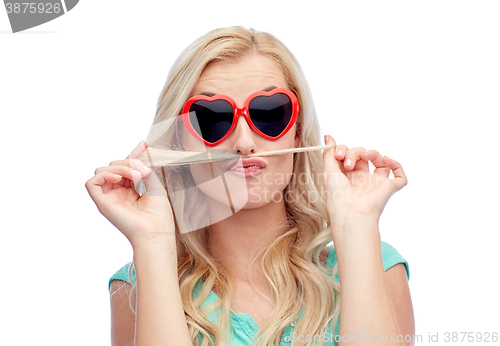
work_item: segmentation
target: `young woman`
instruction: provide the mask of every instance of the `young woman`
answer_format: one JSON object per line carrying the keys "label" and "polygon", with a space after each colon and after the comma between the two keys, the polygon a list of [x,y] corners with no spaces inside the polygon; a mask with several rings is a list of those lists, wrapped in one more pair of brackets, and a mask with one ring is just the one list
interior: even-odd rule
{"label": "young woman", "polygon": [[[252,183],[247,203],[234,214],[193,232],[182,233],[179,217],[175,217],[167,195],[158,184],[157,176],[137,157],[149,147],[154,148],[163,135],[152,130],[146,143],[141,142],[126,159],[112,162],[109,166],[98,168],[86,186],[99,211],[125,235],[133,247],[133,260],[111,277],[112,345],[247,345],[350,344],[364,345],[391,341],[393,345],[412,345],[410,339],[414,332],[414,318],[408,284],[409,273],[407,263],[394,248],[380,240],[378,221],[384,207],[391,195],[406,185],[406,177],[399,163],[374,151],[338,145],[333,149],[295,153],[242,160],[243,164],[232,171]],[[212,148],[229,149],[241,155],[261,153],[273,150],[321,145],[319,128],[307,83],[295,58],[283,44],[269,34],[236,27],[215,30],[198,39],[182,53],[172,68],[159,100],[153,127],[180,114],[199,100],[225,100],[234,107],[233,128],[208,118],[203,120],[203,131],[198,133],[186,119],[177,127],[183,146],[193,147],[200,143]],[[253,101],[263,95],[266,104],[279,98],[285,100],[280,113],[269,113],[278,120],[260,125]],[[209,191],[203,191],[209,201],[209,212],[213,214],[221,199]],[[144,181],[147,193],[139,195],[130,182]],[[325,145],[335,145],[334,139],[328,135],[324,140]],[[197,202],[186,198],[185,205]],[[369,161],[376,167],[370,172]],[[326,246],[333,239],[334,246]]]}

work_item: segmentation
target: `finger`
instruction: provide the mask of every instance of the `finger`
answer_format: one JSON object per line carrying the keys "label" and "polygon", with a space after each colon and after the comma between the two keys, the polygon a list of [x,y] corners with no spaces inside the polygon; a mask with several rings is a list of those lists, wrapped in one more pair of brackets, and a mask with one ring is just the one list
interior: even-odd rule
{"label": "finger", "polygon": [[127,159],[136,159],[147,147],[147,143],[141,140],[137,147],[125,158]]}
{"label": "finger", "polygon": [[120,160],[114,161],[109,164],[109,166],[101,167],[97,169],[96,168],[96,172],[99,172],[107,169],[112,166],[128,166],[138,171],[139,171],[145,175],[150,173],[151,169],[144,164],[141,160],[137,159],[126,159],[124,160]]}
{"label": "finger", "polygon": [[397,191],[404,187],[407,183],[407,177],[398,161],[393,160],[386,156],[383,159],[383,160],[386,166],[391,169],[394,175],[394,181],[396,185],[396,191]]}
{"label": "finger", "polygon": [[[102,190],[102,193],[105,194],[109,191],[113,189],[113,185],[117,185],[112,182],[108,181],[107,181],[101,186]],[[124,180],[122,177],[121,180]]]}
{"label": "finger", "polygon": [[373,173],[375,175],[379,176],[383,178],[388,178],[391,171],[391,169],[387,167],[379,167],[381,168],[376,168]]}
{"label": "finger", "polygon": [[348,149],[346,145],[341,145],[343,144],[336,146],[335,155],[336,160],[337,158],[338,164],[342,173],[345,173],[345,170],[343,164],[342,160],[343,161],[345,157],[345,153],[346,153]]}
{"label": "finger", "polygon": [[335,154],[335,158],[340,161],[344,160],[345,156],[346,153],[348,149],[346,145],[341,145],[343,144],[336,146]]}
{"label": "finger", "polygon": [[[119,187],[122,187],[127,188],[131,186],[130,184],[130,180],[123,177],[118,182],[114,182],[111,184],[103,185],[104,194],[105,193],[111,189]],[[115,166],[110,169],[108,165],[107,167],[103,167],[96,169],[95,174],[96,175],[97,175],[103,172],[109,171],[116,174],[120,174],[117,170],[116,172],[116,167],[127,167],[125,166]],[[142,178],[143,173],[137,171],[138,173],[141,177]]]}
{"label": "finger", "polygon": [[123,178],[118,181],[113,181],[111,185],[106,187],[108,190],[112,188],[113,184],[119,185],[125,187],[125,180],[133,181],[137,183],[147,175],[147,174],[139,172],[139,171],[127,166],[123,165],[114,165],[100,168],[95,171],[99,171],[95,175],[98,176],[104,173],[109,172],[117,175]]}
{"label": "finger", "polygon": [[388,177],[391,170],[387,167],[383,161],[383,157],[378,151],[374,150],[368,150],[370,151],[363,152],[359,155],[362,159],[368,161],[366,162],[371,161],[375,168],[373,174],[375,174],[379,176],[387,178]]}
{"label": "finger", "polygon": [[[139,171],[143,174],[143,178],[147,177],[152,174],[152,169],[146,166],[143,161],[136,159],[130,159],[126,160],[128,165],[129,165],[133,168]],[[124,187],[131,187],[135,189],[136,185],[132,184],[132,181],[128,180],[124,183]],[[146,179],[142,182],[146,183]],[[134,181],[134,183],[138,183],[136,182]]]}
{"label": "finger", "polygon": [[[145,142],[141,142],[137,148],[130,154],[128,159],[124,160],[116,161],[110,163],[110,167],[113,166],[122,165],[129,166],[134,169],[142,173],[142,180],[147,191],[142,195],[151,196],[166,196],[166,192],[164,187],[156,173],[153,173],[152,169],[146,166],[143,161],[136,158],[147,148],[147,144]],[[137,183],[139,183],[140,179],[138,180],[129,180],[124,182],[124,187],[132,187],[137,186]]]}
{"label": "finger", "polygon": [[100,196],[105,193],[103,190],[103,186],[106,184],[111,184],[116,183],[122,179],[122,176],[108,171],[104,171],[106,172],[102,172],[88,180],[85,185],[90,195],[94,201],[98,201]]}
{"label": "finger", "polygon": [[[127,179],[123,177],[119,181],[114,183],[108,186],[106,186],[106,190],[109,190],[115,188],[115,184],[117,188],[118,187],[130,187],[130,180]],[[96,169],[94,174],[97,175],[103,172],[108,171],[117,174],[121,176],[121,170],[117,170],[116,167],[121,167],[119,166],[115,166],[111,169],[109,165],[105,167],[101,167],[97,169]],[[143,175],[143,173],[138,171],[139,174]],[[126,186],[127,181],[129,183],[128,186]]]}
{"label": "finger", "polygon": [[362,159],[361,159],[357,161],[352,169],[354,171],[365,171],[369,172],[369,165],[368,161],[366,161]]}
{"label": "finger", "polygon": [[[335,157],[335,149],[333,148],[331,149],[325,149],[323,152],[323,156],[324,170],[326,173],[333,172],[340,172],[339,164],[336,158]],[[336,145],[336,143],[332,136],[329,135],[325,135],[325,144],[328,145]]]}
{"label": "finger", "polygon": [[[113,189],[115,185],[119,185],[119,187],[124,187],[124,185],[127,180],[128,179],[125,179],[120,176],[121,178],[120,180],[116,182],[114,180],[111,184],[111,182],[107,182],[103,184],[102,188],[105,194],[106,193],[111,189]],[[107,171],[108,171],[109,166],[104,166],[106,167],[100,167],[95,170],[94,175],[96,176],[101,173]],[[112,173],[116,171],[115,170],[111,170]]]}
{"label": "finger", "polygon": [[[366,149],[361,147],[356,147],[358,148],[354,148],[348,149],[345,155],[344,164],[344,168],[347,170],[351,170],[355,167],[358,160],[360,160],[360,154],[365,151],[366,151]],[[368,164],[364,165],[363,164],[359,167],[365,169],[367,172],[369,167]]]}

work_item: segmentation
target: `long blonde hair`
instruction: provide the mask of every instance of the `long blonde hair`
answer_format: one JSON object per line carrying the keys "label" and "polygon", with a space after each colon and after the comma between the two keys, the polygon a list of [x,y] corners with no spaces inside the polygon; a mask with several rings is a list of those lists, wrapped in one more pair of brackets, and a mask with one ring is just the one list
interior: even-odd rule
{"label": "long blonde hair", "polygon": [[[292,179],[284,191],[289,230],[274,240],[270,246],[263,250],[261,265],[271,289],[274,308],[270,316],[255,337],[255,345],[279,345],[281,334],[287,326],[296,321],[303,307],[303,315],[294,327],[297,335],[322,335],[331,323],[335,328],[340,312],[340,284],[332,278],[338,273],[337,265],[331,270],[325,269],[320,260],[320,253],[331,240],[330,224],[323,193],[323,183],[321,179],[323,163],[320,151],[295,153]],[[289,88],[298,97],[300,108],[297,124],[297,132],[300,138],[300,147],[320,145],[320,130],[307,82],[295,57],[282,43],[270,34],[236,26],[214,30],[199,38],[183,51],[172,67],[158,101],[156,115],[147,140],[149,147],[161,147],[165,142],[165,133],[162,123],[167,122],[178,115],[183,105],[190,96],[204,68],[210,63],[225,60],[235,60],[250,54],[257,54],[268,57],[278,63],[281,67]],[[227,345],[230,327],[232,280],[222,265],[211,256],[206,247],[206,228],[184,234],[179,231],[180,223],[190,221],[176,219],[176,223],[179,283],[185,312],[192,341],[196,344],[203,338],[203,345]],[[215,287],[221,299],[216,303],[200,311],[200,306]],[[220,308],[220,321],[215,324],[206,319],[207,314]],[[196,208],[194,196],[185,196],[185,209]],[[193,297],[193,291],[199,282],[204,283],[198,297]],[[137,287],[133,282],[130,300]],[[320,337],[318,345],[324,344]]]}

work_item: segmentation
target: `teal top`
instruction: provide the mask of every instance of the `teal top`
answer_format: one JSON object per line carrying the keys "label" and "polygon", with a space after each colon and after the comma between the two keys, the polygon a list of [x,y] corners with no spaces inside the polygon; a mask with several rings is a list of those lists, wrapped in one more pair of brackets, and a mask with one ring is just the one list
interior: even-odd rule
{"label": "teal top", "polygon": [[[252,344],[252,340],[258,331],[259,328],[250,315],[245,313],[234,313],[231,309],[231,328],[230,345],[235,346],[246,346]],[[408,280],[409,278],[409,267],[407,262],[390,244],[381,241],[382,258],[385,271],[398,263],[403,263],[406,269]],[[130,284],[128,273],[129,268],[132,262],[128,262],[110,278],[108,285],[108,291],[113,280],[119,280],[124,281]],[[292,327],[290,324],[285,330],[279,346],[286,346],[291,345],[292,340],[298,340],[298,336],[292,332]],[[326,345],[334,345],[334,336],[338,333],[340,320],[339,318],[336,329],[337,333],[333,334],[333,324],[330,325],[328,332],[316,337],[326,342]],[[333,268],[337,262],[334,246],[330,246],[328,257],[326,263],[326,268]],[[212,290],[208,297],[202,304],[201,309],[215,302],[220,299]],[[208,313],[207,317],[211,322],[217,323],[221,308]],[[196,297],[202,286],[196,286],[192,296]],[[136,279],[134,267],[132,270],[132,279],[134,283]],[[338,272],[334,278],[339,281]]]}

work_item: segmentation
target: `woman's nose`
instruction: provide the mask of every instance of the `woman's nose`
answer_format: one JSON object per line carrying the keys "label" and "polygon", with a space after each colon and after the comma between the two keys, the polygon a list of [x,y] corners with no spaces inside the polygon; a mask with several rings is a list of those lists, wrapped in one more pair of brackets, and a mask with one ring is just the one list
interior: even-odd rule
{"label": "woman's nose", "polygon": [[255,145],[254,136],[258,134],[252,129],[246,120],[245,116],[240,115],[238,117],[236,125],[229,137],[233,137],[232,149],[236,151],[242,155],[247,155],[253,153],[255,149]]}

